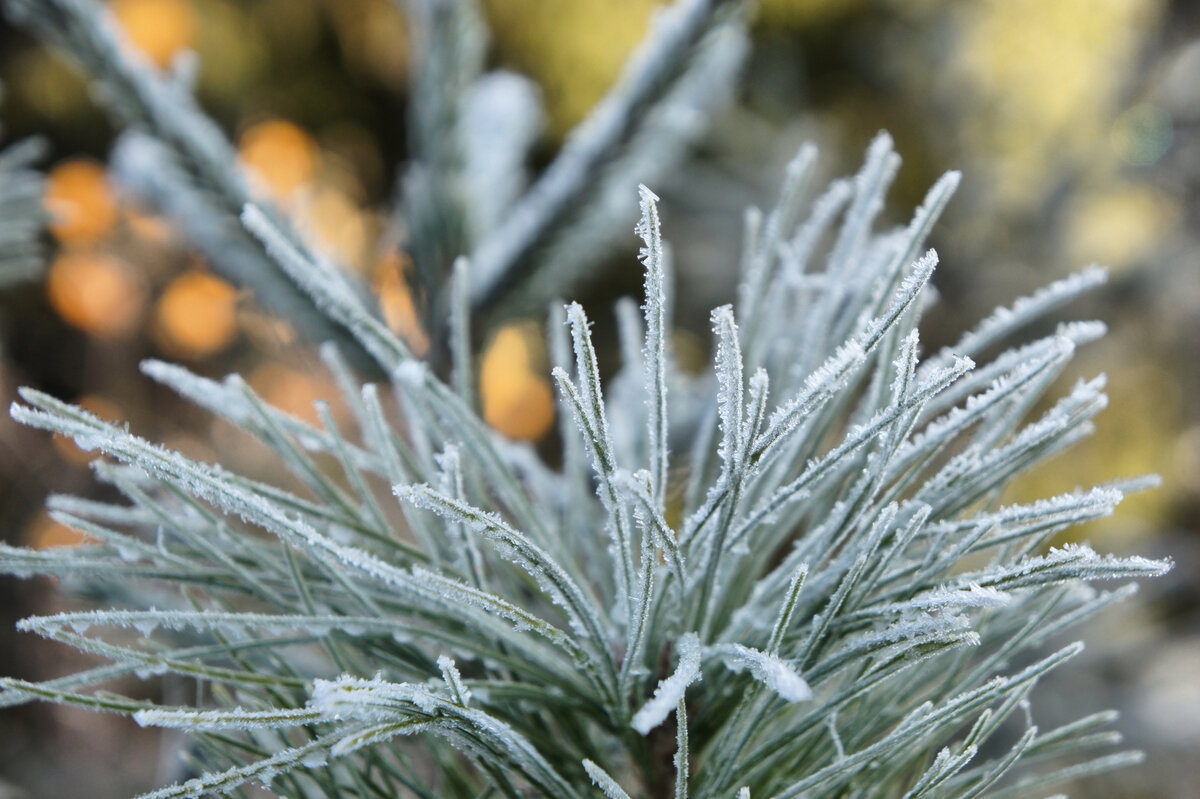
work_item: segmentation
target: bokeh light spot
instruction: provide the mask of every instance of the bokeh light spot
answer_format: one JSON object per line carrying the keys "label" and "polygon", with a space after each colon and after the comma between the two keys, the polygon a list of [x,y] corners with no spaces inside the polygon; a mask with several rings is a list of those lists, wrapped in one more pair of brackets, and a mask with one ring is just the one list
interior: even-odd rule
{"label": "bokeh light spot", "polygon": [[329,382],[276,362],[268,362],[256,368],[249,376],[247,382],[268,404],[284,412],[316,425],[321,425],[314,404],[319,400],[330,401],[337,396],[337,388]]}
{"label": "bokeh light spot", "polygon": [[51,518],[48,514],[43,512],[33,519],[24,531],[24,537],[27,544],[33,548],[40,550],[64,547],[78,546],[87,543],[93,543],[94,539]]}
{"label": "bokeh light spot", "polygon": [[48,173],[43,203],[51,217],[50,230],[62,243],[77,244],[92,242],[102,237],[110,231],[117,219],[117,203],[108,182],[105,168],[95,161],[80,158],[65,161]]}
{"label": "bokeh light spot", "polygon": [[47,275],[46,288],[50,304],[63,320],[95,337],[105,339],[122,339],[134,333],[140,327],[145,304],[145,292],[128,265],[116,258],[98,253],[67,251],[56,258]]}
{"label": "bokeh light spot", "polygon": [[532,369],[532,352],[538,341],[533,328],[521,325],[510,325],[500,329],[483,355],[480,370],[480,389],[484,417],[489,425],[509,438],[521,440],[537,440],[548,432],[555,419],[553,394],[548,379]]}
{"label": "bokeh light spot", "polygon": [[429,350],[429,340],[421,325],[420,318],[409,287],[403,276],[408,266],[407,256],[397,252],[392,252],[385,256],[375,270],[373,286],[384,319],[390,330],[403,338],[416,355],[422,356]]}
{"label": "bokeh light spot", "polygon": [[285,202],[301,188],[311,183],[316,170],[318,151],[316,143],[308,133],[293,123],[278,119],[270,119],[253,125],[241,136],[239,149],[242,162],[275,198]]}
{"label": "bokeh light spot", "polygon": [[233,286],[205,271],[193,270],[176,277],[168,286],[158,301],[155,316],[155,330],[160,346],[171,354],[189,358],[201,358],[217,353],[229,346],[237,336],[237,293]]}
{"label": "bokeh light spot", "polygon": [[185,0],[113,0],[109,7],[123,31],[128,42],[159,68],[168,68],[177,54],[193,45],[195,36],[196,22],[192,6]]}

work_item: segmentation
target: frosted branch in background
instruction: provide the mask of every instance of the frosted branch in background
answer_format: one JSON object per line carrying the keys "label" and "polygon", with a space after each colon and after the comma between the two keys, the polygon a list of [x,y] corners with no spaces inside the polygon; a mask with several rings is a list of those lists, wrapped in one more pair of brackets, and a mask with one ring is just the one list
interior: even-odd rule
{"label": "frosted branch in background", "polygon": [[46,145],[42,140],[34,138],[15,143],[0,150],[0,288],[32,279],[42,271],[44,258],[40,234],[48,221],[42,205],[45,181],[43,175],[34,167],[45,155]]}
{"label": "frosted branch in background", "polygon": [[[523,278],[526,259],[547,235],[557,231],[581,198],[588,196],[599,172],[626,153],[648,148],[629,148],[628,143],[642,131],[677,126],[683,103],[668,101],[666,116],[656,120],[650,109],[672,95],[694,49],[731,9],[741,5],[737,0],[678,0],[673,5],[659,12],[646,39],[629,61],[617,83],[582,123],[571,132],[560,153],[509,213],[499,227],[479,243],[472,255],[477,271],[472,297],[475,308],[489,307],[507,291],[510,283]],[[708,80],[704,88],[711,92],[719,82]],[[561,288],[544,293],[543,300],[558,292]],[[563,268],[557,259],[550,262],[556,268]],[[536,297],[527,299],[530,304],[537,305]],[[641,181],[654,179],[642,174]],[[609,195],[601,191],[602,202]],[[690,101],[697,98],[688,91]]]}
{"label": "frosted branch in background", "polygon": [[[1081,381],[1055,403],[1044,401],[1075,351],[1104,332],[1097,323],[1063,323],[1053,335],[992,355],[995,344],[1101,280],[1090,271],[995,314],[954,350],[921,357],[918,322],[934,306],[928,289],[938,257],[921,242],[958,179],[943,177],[905,228],[876,232],[885,189],[899,163],[886,136],[877,137],[857,178],[811,193],[805,179],[816,151],[801,149],[774,210],[751,214],[739,303],[713,309],[713,362],[697,376],[673,369],[667,239],[650,189],[641,190],[644,298],[621,301],[622,365],[613,381],[581,305],[553,307],[550,343],[563,441],[561,458],[501,438],[473,410],[467,302],[477,271],[462,260],[454,273],[451,382],[446,384],[375,317],[344,273],[296,243],[279,221],[250,204],[241,219],[272,268],[373,358],[386,383],[359,385],[333,344],[322,353],[352,412],[345,422],[320,403],[315,424],[271,408],[236,375],[218,382],[157,361],[144,364],[145,374],[242,430],[273,453],[291,489],[182,456],[45,393],[24,389],[12,417],[109,457],[94,468],[116,500],[52,499],[51,517],[88,535],[85,546],[38,550],[0,545],[0,571],[70,578],[113,607],[26,618],[19,627],[107,662],[45,683],[0,679],[0,707],[41,700],[129,716],[145,725],[184,730],[199,775],[146,797],[232,793],[251,781],[285,797],[538,795],[556,797],[669,795],[714,799],[737,797],[1014,795],[1134,762],[1102,713],[1045,733],[1030,723],[1041,678],[1075,658],[1082,646],[1042,647],[1137,590],[1130,580],[1164,574],[1170,561],[1103,555],[1083,544],[1049,546],[1065,527],[1110,514],[1125,494],[1153,482],[1134,477],[1033,502],[998,501],[1017,477],[1090,433],[1107,401],[1102,378]],[[132,675],[201,685],[197,707],[100,691],[107,681]],[[693,437],[687,452],[667,453],[668,430]],[[826,248],[818,231],[837,227]]]}

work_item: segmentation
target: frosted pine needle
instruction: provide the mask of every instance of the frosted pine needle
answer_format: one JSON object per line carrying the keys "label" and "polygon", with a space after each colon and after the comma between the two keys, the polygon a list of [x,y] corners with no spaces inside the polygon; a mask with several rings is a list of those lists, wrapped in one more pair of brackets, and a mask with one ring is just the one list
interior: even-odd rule
{"label": "frosted pine needle", "polygon": [[[68,576],[115,606],[24,619],[18,627],[99,657],[106,663],[41,684],[0,679],[0,707],[41,699],[129,716],[140,724],[186,730],[197,774],[148,798],[234,793],[254,781],[280,796],[586,796],[798,799],[805,796],[919,797],[1029,794],[1068,778],[1133,762],[1134,755],[1089,750],[1117,743],[1105,714],[1042,733],[1035,725],[1039,679],[1079,653],[1077,644],[1046,655],[1041,646],[1134,591],[1131,582],[1101,593],[1089,583],[1161,575],[1169,562],[1098,554],[1085,544],[1049,545],[1066,527],[1110,514],[1136,479],[1022,504],[1005,504],[1005,488],[1026,470],[1088,435],[1106,402],[1103,379],[1083,381],[1035,420],[1028,419],[1077,349],[1104,333],[1098,322],[1063,323],[1055,334],[990,356],[1001,342],[1104,278],[1089,269],[994,314],[955,346],[922,359],[917,329],[938,257],[923,240],[959,180],[953,172],[937,183],[905,229],[874,232],[899,159],[885,135],[872,142],[863,171],[809,200],[813,147],[796,156],[777,208],[751,214],[739,302],[712,311],[714,366],[703,376],[680,374],[671,355],[668,253],[653,192],[640,189],[645,294],[619,311],[626,365],[609,385],[581,305],[557,306],[550,329],[564,457],[550,462],[489,430],[474,410],[468,303],[502,286],[513,253],[540,236],[541,216],[524,233],[479,210],[497,228],[479,286],[464,260],[453,269],[449,386],[385,327],[344,276],[306,250],[274,214],[248,205],[240,217],[265,258],[368,355],[384,383],[362,385],[333,346],[323,352],[359,427],[345,430],[323,406],[314,425],[271,408],[236,375],[218,382],[161,362],[146,362],[144,373],[266,444],[304,488],[292,491],[187,458],[39,392],[24,390],[11,415],[106,456],[95,471],[123,498],[110,502],[54,497],[53,516],[94,540],[73,550],[0,549],[0,568],[11,574]],[[684,0],[640,57],[656,71],[665,52],[702,34],[711,2]],[[196,685],[200,707],[159,705],[98,689],[128,675]],[[568,148],[563,165],[592,163],[583,145],[609,142],[597,131]],[[612,102],[651,91],[633,76]],[[819,248],[823,230],[839,225],[827,252]]]}

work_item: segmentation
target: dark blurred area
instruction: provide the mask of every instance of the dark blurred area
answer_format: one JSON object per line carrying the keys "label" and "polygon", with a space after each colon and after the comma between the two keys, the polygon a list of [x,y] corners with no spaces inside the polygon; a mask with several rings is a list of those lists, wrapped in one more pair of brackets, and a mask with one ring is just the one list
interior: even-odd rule
{"label": "dark blurred area", "polygon": [[[677,345],[683,353],[708,349],[707,310],[732,297],[744,205],[772,203],[786,162],[804,140],[818,144],[827,176],[853,171],[874,132],[889,129],[905,162],[891,197],[890,222],[903,221],[943,170],[961,169],[966,180],[932,239],[942,261],[935,283],[942,297],[922,331],[927,350],[949,342],[991,309],[1092,262],[1111,268],[1110,286],[1066,314],[1108,322],[1111,335],[1082,353],[1070,378],[1107,372],[1111,402],[1095,437],[1024,479],[1015,493],[1025,500],[1142,473],[1160,473],[1163,487],[1130,498],[1111,520],[1071,533],[1110,551],[1174,557],[1177,569],[1145,587],[1139,600],[1089,627],[1087,660],[1039,688],[1034,706],[1048,724],[1105,707],[1120,708],[1129,746],[1147,751],[1146,765],[1072,787],[1072,794],[1090,797],[1193,797],[1200,777],[1200,435],[1200,6],[1183,0],[764,0],[736,104],[719,117],[685,168],[657,187],[680,276]],[[260,477],[274,475],[267,455],[140,375],[137,364],[148,356],[177,361],[208,377],[239,371],[266,400],[315,422],[312,402],[337,393],[308,345],[214,273],[170,224],[121,194],[105,172],[114,131],[70,63],[11,28],[0,27],[0,115],[5,143],[38,133],[51,141],[45,204],[52,218],[48,268],[41,279],[0,292],[0,392],[6,408],[18,386],[33,385],[191,455]],[[387,223],[404,154],[409,53],[403,14],[390,0],[114,0],[110,5],[132,43],[163,68],[189,48],[199,56],[198,100],[230,136],[261,189],[290,211],[315,242],[372,285],[389,324],[419,350],[426,342]],[[548,124],[537,152],[546,159],[613,81],[658,5],[650,0],[491,0],[482,3],[492,28],[490,60],[534,78],[542,90]],[[157,734],[99,714],[45,705],[0,711],[0,797],[121,797],[149,787],[174,767],[161,761]],[[80,540],[40,510],[47,493],[97,494],[85,452],[11,423],[0,419],[0,527],[7,542],[44,547]],[[478,380],[487,421],[513,438],[539,440],[554,426],[539,320],[513,322],[487,336]],[[15,619],[76,605],[56,584],[5,579],[0,582],[0,674],[42,680],[86,666],[83,655],[12,630]],[[582,287],[583,299],[598,308],[641,285],[632,229],[624,251]],[[170,683],[129,690],[172,691]]]}

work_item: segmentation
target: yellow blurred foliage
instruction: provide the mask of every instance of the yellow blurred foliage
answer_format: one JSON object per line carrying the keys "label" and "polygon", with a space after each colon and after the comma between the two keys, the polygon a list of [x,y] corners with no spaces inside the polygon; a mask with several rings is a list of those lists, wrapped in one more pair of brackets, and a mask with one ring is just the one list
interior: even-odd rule
{"label": "yellow blurred foliage", "polygon": [[963,129],[970,149],[991,157],[998,201],[1011,206],[1023,206],[1044,195],[1059,172],[1045,167],[1049,163],[1088,164],[1104,144],[1127,76],[1132,73],[1145,33],[1163,11],[1163,0],[981,0],[952,7],[959,18],[961,34],[946,76],[972,104]]}
{"label": "yellow blurred foliage", "polygon": [[1178,435],[1172,449],[1170,463],[1172,472],[1177,476],[1178,487],[1185,492],[1189,492],[1193,495],[1193,499],[1200,498],[1200,424],[1195,424]]}
{"label": "yellow blurred foliage", "polygon": [[1150,186],[1125,184],[1076,196],[1069,212],[1066,231],[1068,256],[1071,263],[1098,262],[1117,269],[1126,267],[1153,250],[1156,242],[1169,232],[1181,215],[1177,202]]}
{"label": "yellow blurred foliage", "polygon": [[60,242],[71,244],[79,244],[92,242],[102,237],[112,229],[118,217],[117,202],[108,183],[105,167],[91,159],[77,158],[61,163],[48,173],[44,196],[44,204],[51,217],[50,230]]}
{"label": "yellow blurred foliage", "polygon": [[128,42],[159,68],[168,68],[177,54],[193,45],[195,37],[196,21],[191,4],[185,0],[111,0],[110,9],[123,31]]}
{"label": "yellow blurred foliage", "polygon": [[251,4],[246,4],[246,11],[253,23],[269,41],[272,53],[307,54],[318,46],[322,31],[321,7],[318,0],[256,0]]}
{"label": "yellow blurred foliage", "polygon": [[368,74],[386,85],[399,91],[406,91],[411,49],[403,15],[395,3],[388,0],[324,0],[324,5],[332,23],[348,66],[361,73]]}
{"label": "yellow blurred foliage", "polygon": [[537,440],[548,432],[555,419],[555,409],[552,390],[548,379],[533,370],[533,354],[541,342],[536,326],[515,324],[503,327],[499,330],[482,356],[480,371],[480,390],[484,418],[490,426],[509,438],[521,440]]}
{"label": "yellow blurred foliage", "polygon": [[[271,62],[271,44],[261,26],[251,14],[260,5],[230,0],[205,0],[197,8],[197,40],[196,49],[203,65],[199,78],[198,91],[203,96],[216,96],[228,101],[235,100],[267,72]],[[278,26],[286,30],[291,26],[287,22]]]}
{"label": "yellow blurred foliage", "polygon": [[286,203],[300,189],[310,184],[315,175],[319,154],[316,143],[308,133],[293,123],[279,119],[269,119],[254,124],[241,135],[239,142],[239,153],[243,164],[277,200]]}
{"label": "yellow blurred foliage", "polygon": [[104,254],[67,250],[56,257],[46,278],[46,289],[50,304],[64,321],[98,338],[119,339],[132,335],[140,326],[145,304],[145,292],[130,267],[122,261]]}
{"label": "yellow blurred foliage", "polygon": [[9,60],[5,86],[34,112],[60,124],[81,124],[91,110],[90,101],[86,84],[81,76],[71,68],[61,55],[41,48],[13,53]]}
{"label": "yellow blurred foliage", "polygon": [[831,20],[863,6],[863,0],[763,0],[759,6],[757,19],[762,25],[799,28]]}
{"label": "yellow blurred foliage", "polygon": [[565,3],[542,0],[485,0],[484,5],[501,57],[534,78],[542,88],[553,136],[560,137],[583,118],[614,82],[632,51],[645,35],[653,10],[661,3],[656,0],[571,0]]}
{"label": "yellow blurred foliage", "polygon": [[403,338],[416,355],[423,356],[428,350],[430,342],[421,325],[420,318],[404,275],[410,265],[407,255],[397,252],[389,252],[375,268],[372,285],[385,321],[390,330]]}
{"label": "yellow blurred foliage", "polygon": [[160,346],[171,355],[187,358],[201,358],[220,352],[234,341],[238,333],[237,306],[237,293],[233,286],[205,271],[193,269],[178,276],[169,284],[158,301],[155,313],[155,336]]}
{"label": "yellow blurred foliage", "polygon": [[[566,3],[543,0],[484,0],[484,7],[501,58],[535,79],[543,91],[552,136],[561,138],[588,113],[619,77],[630,55],[646,35],[653,15],[668,0],[572,0]],[[765,26],[799,28],[836,18],[863,5],[863,0],[765,0],[758,9],[758,21]]]}

